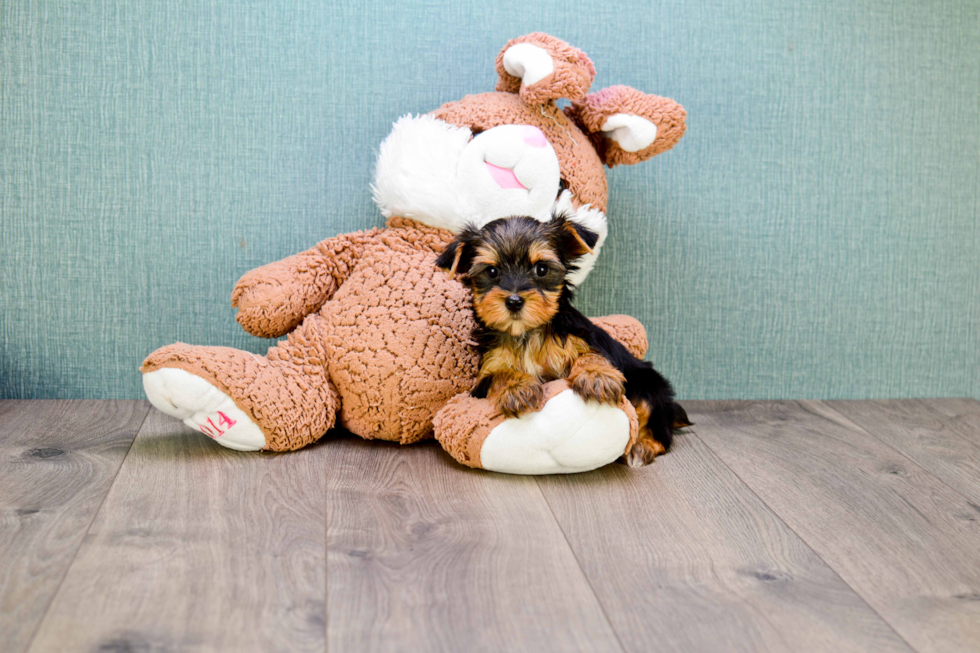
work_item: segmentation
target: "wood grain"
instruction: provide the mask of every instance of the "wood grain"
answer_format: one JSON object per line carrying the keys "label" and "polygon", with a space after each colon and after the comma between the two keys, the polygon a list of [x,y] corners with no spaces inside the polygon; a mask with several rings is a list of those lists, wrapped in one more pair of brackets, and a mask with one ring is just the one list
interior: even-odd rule
{"label": "wood grain", "polygon": [[134,401],[2,401],[0,405],[0,640],[3,651],[11,653],[25,650],[64,576],[117,473],[149,408],[149,403]]}
{"label": "wood grain", "polygon": [[350,651],[620,651],[614,634],[533,479],[465,469],[458,465],[432,443],[407,447],[354,440],[331,442],[328,471],[328,640],[331,653]]}
{"label": "wood grain", "polygon": [[980,513],[980,403],[972,399],[913,399],[882,401],[844,401],[828,402],[831,407],[886,444],[898,450],[970,500]]}
{"label": "wood grain", "polygon": [[539,484],[626,650],[714,651],[909,651],[907,645],[816,555],[757,498],[690,431],[678,435],[670,453],[642,470],[614,464],[586,475],[538,478]]}
{"label": "wood grain", "polygon": [[33,642],[31,651],[90,650],[228,650],[323,650],[325,633],[323,600],[325,584],[324,445],[314,445],[296,453],[273,455],[228,451],[154,409],[148,417]]}
{"label": "wood grain", "polygon": [[818,402],[707,402],[692,406],[699,434],[713,451],[911,645],[921,652],[977,651],[980,646],[980,510],[908,458],[886,445],[825,404]]}

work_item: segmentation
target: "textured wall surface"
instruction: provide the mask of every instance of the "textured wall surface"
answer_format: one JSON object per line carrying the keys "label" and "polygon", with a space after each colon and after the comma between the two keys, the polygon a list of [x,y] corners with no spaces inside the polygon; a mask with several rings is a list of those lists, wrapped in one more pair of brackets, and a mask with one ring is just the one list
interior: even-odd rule
{"label": "textured wall surface", "polygon": [[371,2],[255,1],[5,1],[0,10],[0,397],[140,397],[138,363],[154,348],[174,341],[235,346],[261,353],[269,343],[242,333],[227,299],[235,281],[246,270],[307,248],[325,236],[382,224],[368,191],[374,153],[395,118],[493,87],[493,58],[508,38],[536,30],[548,31],[585,50],[597,64],[596,88],[620,82],[676,99],[689,110],[689,133],[676,149],[643,165],[610,171],[610,240],[578,303],[589,314],[628,312],[643,320],[651,335],[651,357],[687,398],[980,396],[980,3],[876,0],[740,0],[550,3],[453,1]]}

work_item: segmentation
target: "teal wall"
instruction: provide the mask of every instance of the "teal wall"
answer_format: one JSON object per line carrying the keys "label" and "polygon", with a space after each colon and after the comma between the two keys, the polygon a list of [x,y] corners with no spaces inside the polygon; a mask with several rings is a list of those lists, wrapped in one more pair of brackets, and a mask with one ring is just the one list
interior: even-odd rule
{"label": "teal wall", "polygon": [[870,0],[656,0],[648,3],[499,1],[333,2],[277,1],[6,1],[0,10],[0,397],[140,397],[138,363],[154,348],[174,341],[242,347],[261,353],[269,343],[241,332],[227,298],[239,274],[341,232],[382,224],[368,191],[374,153],[395,118],[493,87],[493,58],[508,38],[536,30],[548,31],[585,50],[597,64],[596,88],[620,82],[679,100],[689,110],[689,132],[676,149],[643,165],[610,171],[610,240],[578,303],[588,314],[627,312],[643,320],[651,334],[651,357],[687,398],[980,396],[980,3]]}

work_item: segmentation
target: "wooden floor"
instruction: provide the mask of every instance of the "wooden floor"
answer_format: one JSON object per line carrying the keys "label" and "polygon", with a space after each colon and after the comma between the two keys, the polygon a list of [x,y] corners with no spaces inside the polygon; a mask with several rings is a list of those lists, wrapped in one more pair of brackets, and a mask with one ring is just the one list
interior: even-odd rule
{"label": "wooden floor", "polygon": [[980,651],[980,403],[969,399],[871,402],[686,402],[696,426],[678,436],[673,451],[640,471],[614,464],[593,473],[564,477],[516,477],[463,469],[432,443],[405,447],[336,436],[297,453],[280,455],[232,453],[138,401],[0,401],[0,651],[27,651],[634,651]]}

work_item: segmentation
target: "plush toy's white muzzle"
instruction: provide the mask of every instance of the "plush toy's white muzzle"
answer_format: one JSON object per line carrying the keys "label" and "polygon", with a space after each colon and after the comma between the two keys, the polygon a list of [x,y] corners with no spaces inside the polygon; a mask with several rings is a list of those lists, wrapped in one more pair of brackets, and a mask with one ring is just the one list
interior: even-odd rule
{"label": "plush toy's white muzzle", "polygon": [[481,226],[497,218],[518,215],[527,215],[542,220],[548,219],[559,188],[560,168],[555,151],[539,129],[523,125],[503,125],[487,130],[472,139],[460,156],[454,188],[459,214],[468,222]]}

